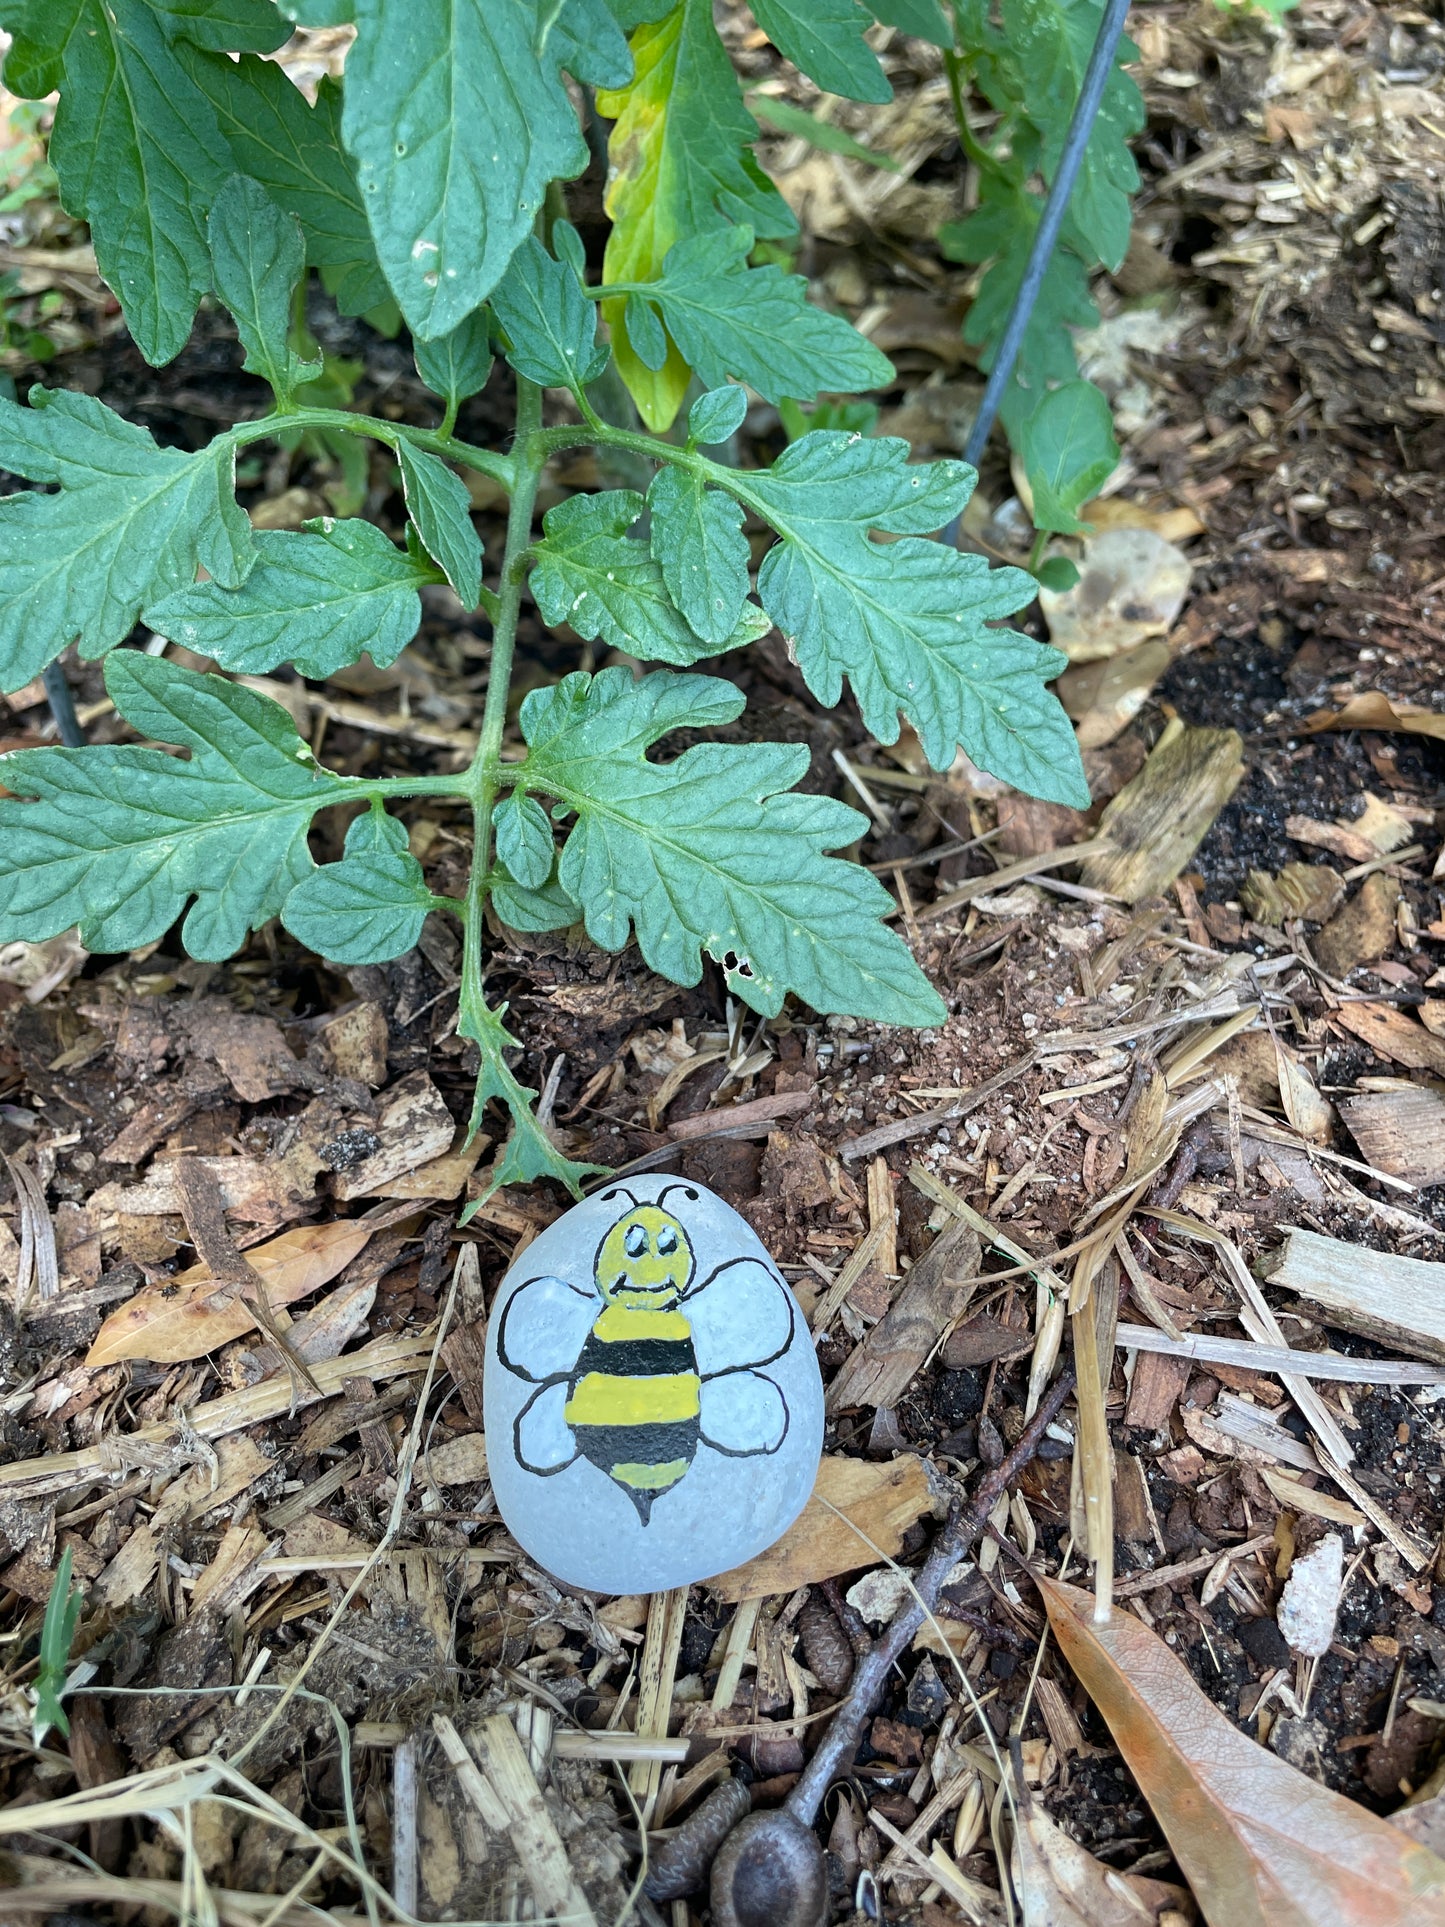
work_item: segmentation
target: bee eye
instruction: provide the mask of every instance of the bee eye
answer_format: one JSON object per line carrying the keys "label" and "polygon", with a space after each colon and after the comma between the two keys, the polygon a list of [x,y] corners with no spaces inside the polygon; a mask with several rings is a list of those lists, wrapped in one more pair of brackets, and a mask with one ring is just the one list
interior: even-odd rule
{"label": "bee eye", "polygon": [[659,1254],[665,1256],[671,1255],[678,1248],[678,1240],[676,1232],[670,1228],[665,1228],[658,1234],[657,1249]]}
{"label": "bee eye", "polygon": [[624,1237],[624,1250],[630,1258],[638,1258],[646,1254],[648,1247],[648,1235],[645,1228],[639,1225],[634,1225],[627,1230]]}

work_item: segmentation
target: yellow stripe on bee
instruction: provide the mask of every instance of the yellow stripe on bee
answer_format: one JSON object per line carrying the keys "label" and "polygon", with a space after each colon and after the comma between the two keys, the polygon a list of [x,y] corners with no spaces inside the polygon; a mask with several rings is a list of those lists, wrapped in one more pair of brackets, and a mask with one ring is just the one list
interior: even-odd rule
{"label": "yellow stripe on bee", "polygon": [[565,1420],[572,1425],[600,1425],[613,1426],[659,1424],[696,1417],[700,1410],[700,1381],[696,1373],[631,1377],[589,1373],[582,1377],[564,1409]]}
{"label": "yellow stripe on bee", "polygon": [[613,1304],[604,1309],[593,1326],[591,1335],[605,1342],[652,1340],[687,1343],[692,1337],[691,1323],[681,1312],[631,1308]]}
{"label": "yellow stripe on bee", "polygon": [[611,1477],[618,1482],[638,1490],[657,1491],[665,1490],[679,1481],[688,1470],[690,1461],[684,1459],[669,1461],[655,1465],[625,1463],[611,1467]]}

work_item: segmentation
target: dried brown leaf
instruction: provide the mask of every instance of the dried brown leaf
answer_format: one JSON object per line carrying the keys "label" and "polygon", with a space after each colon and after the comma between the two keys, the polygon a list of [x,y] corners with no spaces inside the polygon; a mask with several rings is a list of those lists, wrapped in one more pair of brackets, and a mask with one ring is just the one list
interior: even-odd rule
{"label": "dried brown leaf", "polygon": [[[215,1302],[230,1289],[219,1285],[206,1265],[196,1265],[166,1284],[143,1289],[104,1322],[84,1362],[92,1368],[134,1358],[174,1364],[197,1358],[252,1329],[255,1322],[248,1304],[232,1296],[225,1304]],[[246,1253],[247,1260],[263,1279],[271,1306],[287,1306],[326,1285],[362,1250],[379,1226],[361,1219],[297,1227]]]}
{"label": "dried brown leaf", "polygon": [[1168,1647],[1129,1613],[1116,1611],[1102,1624],[1093,1623],[1093,1598],[1075,1587],[1039,1580],[1055,1635],[1070,1665],[1099,1708],[1141,1790],[1148,1799],[1211,1927],[1441,1927],[1445,1927],[1445,1862],[1357,1804],[1323,1787],[1252,1741],[1209,1701]]}
{"label": "dried brown leaf", "polygon": [[1310,733],[1326,730],[1368,729],[1417,733],[1445,741],[1445,714],[1405,703],[1394,703],[1380,691],[1367,691],[1353,697],[1338,711],[1320,710],[1313,713],[1303,722],[1302,729]]}
{"label": "dried brown leaf", "polygon": [[1032,1800],[1020,1811],[1013,1856],[1013,1879],[1023,1912],[1024,1927],[1156,1927],[1162,1916],[1193,1918],[1188,1898],[1177,1886],[1143,1877],[1127,1876],[1105,1866],[1050,1819],[1038,1800]]}

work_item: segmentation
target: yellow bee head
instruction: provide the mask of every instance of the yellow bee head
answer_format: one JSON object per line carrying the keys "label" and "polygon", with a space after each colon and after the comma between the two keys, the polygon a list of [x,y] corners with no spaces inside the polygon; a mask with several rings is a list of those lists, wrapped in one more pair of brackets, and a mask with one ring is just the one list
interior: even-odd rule
{"label": "yellow bee head", "polygon": [[684,1227],[676,1217],[656,1203],[637,1203],[611,1226],[598,1248],[595,1273],[597,1289],[606,1302],[660,1310],[672,1308],[690,1285],[695,1265],[693,1250]]}

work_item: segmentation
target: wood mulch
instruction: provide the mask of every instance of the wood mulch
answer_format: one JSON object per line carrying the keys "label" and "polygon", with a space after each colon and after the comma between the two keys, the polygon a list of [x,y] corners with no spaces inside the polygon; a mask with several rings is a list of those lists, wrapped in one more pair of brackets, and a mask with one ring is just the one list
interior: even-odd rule
{"label": "wood mulch", "polygon": [[[1278,28],[1201,4],[1151,7],[1138,30],[1149,113],[1138,238],[1093,344],[1126,431],[1116,501],[1185,547],[1193,584],[1132,717],[1089,750],[1090,812],[1032,804],[965,764],[935,776],[909,734],[888,750],[813,702],[776,636],[727,666],[750,700],[731,737],[807,741],[812,784],[866,810],[857,858],[877,869],[950,1017],[920,1034],[794,1010],[765,1021],[730,1002],[717,972],[683,991],[580,938],[494,931],[490,975],[558,1140],[575,1156],[679,1171],[735,1204],[770,1248],[813,1325],[830,1402],[823,1506],[754,1567],[683,1594],[604,1600],[561,1589],[519,1552],[491,1502],[479,1387],[487,1308],[506,1267],[566,1204],[546,1187],[498,1192],[461,1228],[497,1147],[463,1140],[475,1060],[455,1033],[458,943],[441,920],[394,964],[337,972],[271,926],[226,964],[189,961],[174,938],[127,958],[88,958],[72,939],[0,949],[0,1796],[20,1918],[161,1918],[215,1899],[222,1922],[358,1920],[386,1893],[425,1918],[702,1919],[704,1905],[635,1895],[640,1867],[730,1775],[758,1808],[784,1797],[947,1507],[1015,1442],[1054,1357],[1083,1331],[1104,1357],[1116,1600],[1163,1636],[1243,1729],[1381,1813],[1433,1780],[1445,1731],[1442,1409],[1428,1384],[1390,1382],[1381,1364],[1445,1362],[1445,1319],[1393,1260],[1445,1264],[1445,672],[1440,254],[1445,35],[1421,10],[1313,0]],[[1073,1403],[993,1521],[997,1530],[947,1586],[823,1815],[835,1901],[942,1927],[964,1917],[928,1846],[996,1893],[987,1805],[1009,1742],[1055,1818],[1115,1870],[1178,1875],[1104,1724],[1050,1644],[1020,1560],[1089,1576]],[[948,454],[980,388],[956,337],[969,282],[927,239],[959,206],[960,174],[936,64],[899,55],[896,107],[837,118],[910,162],[901,180],[770,136],[768,158],[805,219],[805,267],[899,362],[880,426]],[[456,768],[469,751],[490,651],[484,624],[434,590],[419,639],[392,670],[266,683],[335,768],[371,774]],[[89,390],[181,445],[262,404],[214,313],[173,370],[147,371],[75,257],[61,285],[58,359],[13,374]],[[1313,1667],[1290,1651],[1274,1616],[1290,1561],[1330,1529],[1347,1541],[1336,1639]],[[67,1738],[29,1739],[40,1622],[63,1551],[85,1591]],[[362,406],[429,421],[407,351],[316,308],[327,350],[354,357]],[[339,476],[309,456],[253,460],[240,480],[258,524],[285,527],[335,507]],[[432,888],[455,892],[469,859],[466,815],[425,800],[403,813]],[[1011,478],[993,458],[969,539],[1007,543]],[[1279,1345],[1356,1358],[1358,1378],[1281,1379]],[[0,747],[48,739],[38,687],[0,708]],[[524,686],[579,660],[535,624],[521,639]],[[92,738],[118,738],[94,665],[71,665]],[[545,500],[623,479],[578,456],[549,476]],[[364,511],[398,535],[402,506],[378,451]],[[505,435],[503,374],[460,424],[476,440]],[[1160,805],[1198,832],[1173,867],[1161,862]],[[55,211],[14,245],[60,252],[77,242]],[[742,37],[739,56],[806,105],[809,91]],[[748,459],[782,445],[775,415],[753,409]],[[592,178],[573,197],[589,246],[600,237]],[[495,563],[501,523],[482,489],[478,521]],[[345,822],[322,822],[315,853],[338,856]]]}

